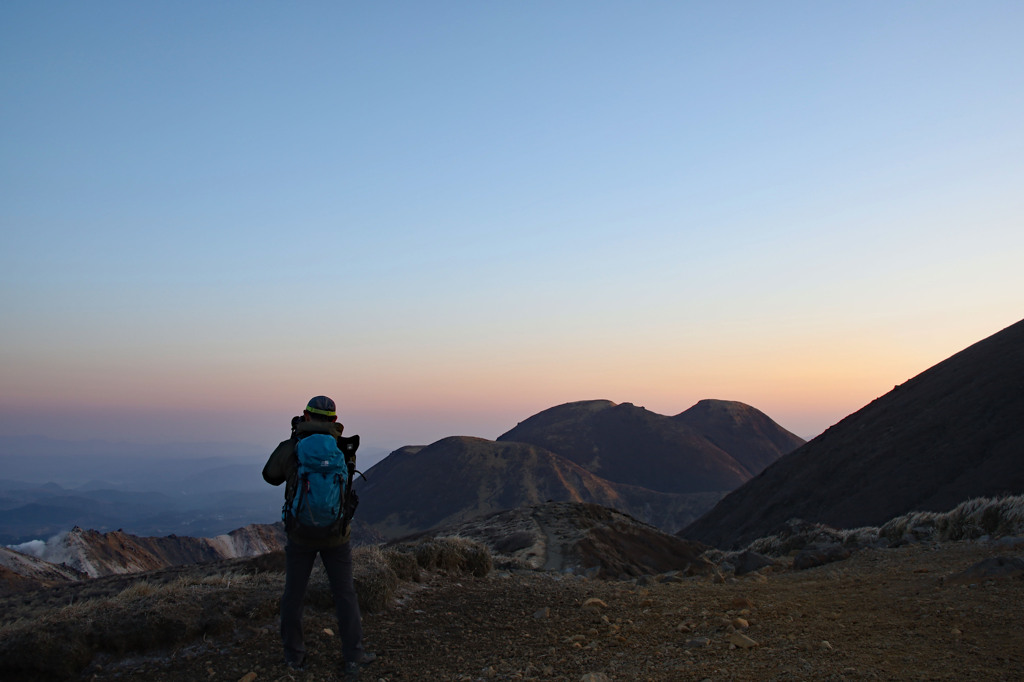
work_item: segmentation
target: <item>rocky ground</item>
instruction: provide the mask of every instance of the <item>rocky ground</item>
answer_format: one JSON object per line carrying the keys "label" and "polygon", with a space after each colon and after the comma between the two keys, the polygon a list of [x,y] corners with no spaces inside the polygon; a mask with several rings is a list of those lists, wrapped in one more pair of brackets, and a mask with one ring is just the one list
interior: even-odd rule
{"label": "rocky ground", "polygon": [[[385,611],[364,616],[367,646],[379,654],[379,661],[364,671],[363,680],[693,680],[1024,679],[1024,632],[1019,621],[1019,605],[1024,602],[1024,580],[1018,575],[959,575],[979,561],[998,555],[1020,557],[1020,547],[1008,550],[984,541],[860,550],[847,560],[803,571],[769,568],[761,573],[717,582],[709,577],[681,578],[642,586],[628,582],[593,580],[553,573],[496,571],[483,578],[435,573],[403,586],[400,600]],[[303,673],[282,668],[273,609],[256,608],[231,633],[204,638],[177,649],[143,657],[95,660],[81,679],[94,680],[314,681],[338,679],[339,653],[329,609],[308,607],[306,625],[311,661]]]}

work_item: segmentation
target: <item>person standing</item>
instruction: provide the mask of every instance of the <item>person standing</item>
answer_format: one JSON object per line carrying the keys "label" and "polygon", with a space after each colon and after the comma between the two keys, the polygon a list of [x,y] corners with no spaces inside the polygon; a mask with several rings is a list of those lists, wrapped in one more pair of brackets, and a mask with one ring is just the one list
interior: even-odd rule
{"label": "person standing", "polygon": [[[302,630],[303,600],[315,561],[319,554],[325,569],[334,601],[344,661],[342,672],[350,679],[358,675],[362,667],[376,660],[376,654],[364,650],[361,616],[354,586],[349,526],[342,499],[337,500],[337,520],[320,528],[311,529],[295,519],[295,500],[313,499],[308,479],[311,474],[300,472],[299,450],[317,448],[317,456],[326,466],[331,458],[339,460],[332,471],[355,471],[355,451],[359,437],[343,438],[343,424],[338,422],[335,402],[327,396],[316,396],[309,401],[300,417],[292,418],[292,436],[278,445],[269,458],[262,472],[265,480],[275,486],[285,483],[285,516],[288,533],[286,548],[286,580],[281,602],[281,632],[285,664],[292,669],[303,669],[307,659]],[[347,479],[351,485],[351,476],[336,474],[337,481]]]}

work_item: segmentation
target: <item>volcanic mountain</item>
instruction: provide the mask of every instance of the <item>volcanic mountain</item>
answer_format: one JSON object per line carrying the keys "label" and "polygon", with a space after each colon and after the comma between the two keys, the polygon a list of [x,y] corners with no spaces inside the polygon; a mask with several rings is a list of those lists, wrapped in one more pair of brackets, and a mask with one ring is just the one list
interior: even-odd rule
{"label": "volcanic mountain", "polygon": [[542,448],[522,443],[504,443],[469,437],[448,437],[426,447],[407,446],[394,452],[367,472],[367,482],[357,488],[361,501],[357,514],[358,520],[387,537],[397,537],[503,510],[550,501],[589,502],[625,511],[653,525],[676,529],[689,523],[721,498],[722,493],[715,492],[689,495],[671,495],[639,487],[614,483],[594,475],[570,461]]}
{"label": "volcanic mountain", "polygon": [[867,405],[803,446],[775,462],[756,477],[724,498],[715,508],[679,534],[685,537],[723,548],[743,546],[754,539],[774,533],[793,517],[844,529],[879,524],[910,511],[946,511],[969,498],[1021,493],[1024,489],[1024,320],[941,362]]}
{"label": "volcanic mountain", "polygon": [[[589,502],[613,508],[672,533],[698,517],[726,493],[760,470],[757,462],[775,451],[779,455],[803,443],[753,408],[737,403],[706,401],[676,417],[665,417],[632,405],[600,400],[566,404],[538,413],[496,440],[452,436],[425,447],[409,446],[396,451],[369,470],[357,489],[362,499],[356,518],[390,538],[507,509],[551,501]],[[700,418],[702,411],[712,415],[704,425]],[[736,450],[741,459],[734,458],[728,450]]]}
{"label": "volcanic mountain", "polygon": [[705,400],[675,417],[666,417],[629,403],[616,404],[604,399],[564,404],[544,411],[526,420],[497,439],[502,442],[510,441],[528,443],[553,451],[597,475],[613,481],[669,493],[681,493],[732,490],[762,470],[767,464],[803,444],[803,440],[783,429],[755,408],[736,402]]}

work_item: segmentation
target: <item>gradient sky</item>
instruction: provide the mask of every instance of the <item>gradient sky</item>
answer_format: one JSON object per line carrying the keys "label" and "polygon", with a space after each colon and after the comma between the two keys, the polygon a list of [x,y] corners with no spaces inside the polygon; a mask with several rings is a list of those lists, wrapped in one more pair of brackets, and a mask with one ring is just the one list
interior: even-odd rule
{"label": "gradient sky", "polygon": [[567,401],[604,398],[674,415],[706,397],[751,403],[797,435],[810,438],[911,376],[1024,317],[1024,2],[1004,2],[398,2],[5,2],[0,13],[0,434],[144,441],[240,441],[270,445],[286,436],[288,420],[315,393],[335,396],[345,423],[369,445],[391,448],[457,434],[493,438],[533,413]]}

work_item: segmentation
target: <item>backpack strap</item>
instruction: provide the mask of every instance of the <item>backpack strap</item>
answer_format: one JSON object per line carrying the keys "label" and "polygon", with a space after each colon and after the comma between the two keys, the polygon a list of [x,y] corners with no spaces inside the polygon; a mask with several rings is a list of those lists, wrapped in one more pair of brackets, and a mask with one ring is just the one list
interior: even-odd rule
{"label": "backpack strap", "polygon": [[346,481],[344,511],[341,521],[342,532],[346,531],[350,524],[358,503],[358,496],[352,488],[353,478],[355,473],[356,453],[360,443],[360,438],[357,434],[350,437],[337,437],[339,447],[344,454],[348,470],[348,480]]}
{"label": "backpack strap", "polygon": [[300,438],[297,432],[297,424],[302,421],[302,416],[296,416],[291,419],[291,434],[289,439],[291,446],[291,451],[288,456],[287,469],[287,476],[285,484],[285,497],[282,509],[282,517],[286,530],[291,531],[294,527],[296,522],[292,510],[292,504],[301,486],[298,477],[297,445]]}

